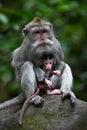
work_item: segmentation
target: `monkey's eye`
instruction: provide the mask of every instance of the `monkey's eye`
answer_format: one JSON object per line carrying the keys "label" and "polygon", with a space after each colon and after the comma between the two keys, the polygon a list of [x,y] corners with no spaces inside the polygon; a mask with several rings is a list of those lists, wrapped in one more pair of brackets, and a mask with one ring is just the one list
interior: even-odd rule
{"label": "monkey's eye", "polygon": [[49,62],[49,64],[52,64],[52,62]]}
{"label": "monkey's eye", "polygon": [[47,65],[49,63],[44,63]]}
{"label": "monkey's eye", "polygon": [[46,33],[49,31],[47,30],[43,29],[45,30],[41,30],[35,31],[35,34]]}
{"label": "monkey's eye", "polygon": [[37,31],[34,33],[39,34],[40,34],[40,31]]}
{"label": "monkey's eye", "polygon": [[46,30],[42,30],[42,33],[46,33],[48,31]]}

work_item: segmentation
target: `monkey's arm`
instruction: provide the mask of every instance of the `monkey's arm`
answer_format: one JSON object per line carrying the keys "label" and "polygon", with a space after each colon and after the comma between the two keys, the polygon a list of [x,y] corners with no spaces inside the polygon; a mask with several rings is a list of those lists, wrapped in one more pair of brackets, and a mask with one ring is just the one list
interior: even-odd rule
{"label": "monkey's arm", "polygon": [[20,81],[21,76],[21,72],[20,74],[22,66],[24,63],[24,53],[22,53],[23,51],[20,46],[19,48],[18,48],[13,51],[13,54],[12,65],[15,69],[16,79],[18,81]]}
{"label": "monkey's arm", "polygon": [[34,66],[35,74],[38,82],[39,81],[40,82],[44,80],[45,78],[45,73],[40,67],[36,66]]}
{"label": "monkey's arm", "polygon": [[55,70],[59,70],[61,74],[60,75],[60,76],[55,75],[55,74],[51,77],[51,81],[54,87],[56,86],[60,78],[60,77],[62,74],[65,68],[65,64],[62,60],[62,62],[58,62],[60,63],[56,65]]}

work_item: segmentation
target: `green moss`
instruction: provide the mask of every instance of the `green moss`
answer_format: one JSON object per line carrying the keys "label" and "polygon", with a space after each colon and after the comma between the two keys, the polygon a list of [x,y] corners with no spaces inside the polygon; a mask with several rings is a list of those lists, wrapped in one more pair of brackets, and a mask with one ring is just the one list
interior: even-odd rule
{"label": "green moss", "polygon": [[[40,114],[36,113],[36,114],[33,115],[35,116],[30,116],[29,118],[28,114],[23,120],[23,124],[21,128],[19,129],[22,130],[29,130],[27,129],[32,130],[41,130],[46,129],[46,127],[50,129],[51,130],[52,128],[50,121],[50,119],[53,119],[53,113],[52,115],[50,114],[44,113],[46,114]],[[54,116],[55,118],[55,115]]]}

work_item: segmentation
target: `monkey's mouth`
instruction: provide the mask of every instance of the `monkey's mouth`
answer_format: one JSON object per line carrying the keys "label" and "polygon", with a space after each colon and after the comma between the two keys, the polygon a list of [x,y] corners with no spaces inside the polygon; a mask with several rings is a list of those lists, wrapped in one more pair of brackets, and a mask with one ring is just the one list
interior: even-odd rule
{"label": "monkey's mouth", "polygon": [[[48,39],[47,39],[43,42],[37,41],[34,45],[33,43],[34,53],[32,54],[35,58],[36,56],[36,60],[38,57],[38,59],[42,57],[42,56],[46,54],[47,55],[51,55],[49,54],[53,55],[54,53],[54,48],[53,50],[54,44],[54,42]],[[44,44],[44,45],[43,46],[43,44]],[[32,52],[33,52],[33,51],[32,50]]]}
{"label": "monkey's mouth", "polygon": [[53,45],[54,44],[51,40],[47,39],[42,41],[38,44],[37,48],[40,47],[41,47],[45,49],[46,49],[47,46],[49,46],[49,47]]}

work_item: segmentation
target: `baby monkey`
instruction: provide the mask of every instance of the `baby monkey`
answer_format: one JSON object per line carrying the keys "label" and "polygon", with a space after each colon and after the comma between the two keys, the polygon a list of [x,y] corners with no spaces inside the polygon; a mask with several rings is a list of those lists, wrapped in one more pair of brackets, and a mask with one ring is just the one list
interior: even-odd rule
{"label": "baby monkey", "polygon": [[43,89],[46,91],[47,95],[62,94],[62,91],[59,89],[54,89],[54,86],[52,84],[51,80],[50,80],[53,74],[59,76],[61,75],[61,71],[59,70],[54,70],[56,62],[56,59],[51,55],[45,54],[45,56],[44,54],[42,58],[41,56],[40,62],[40,66],[44,71],[45,73],[45,77],[43,82],[38,82],[38,86],[40,90],[44,90]]}

